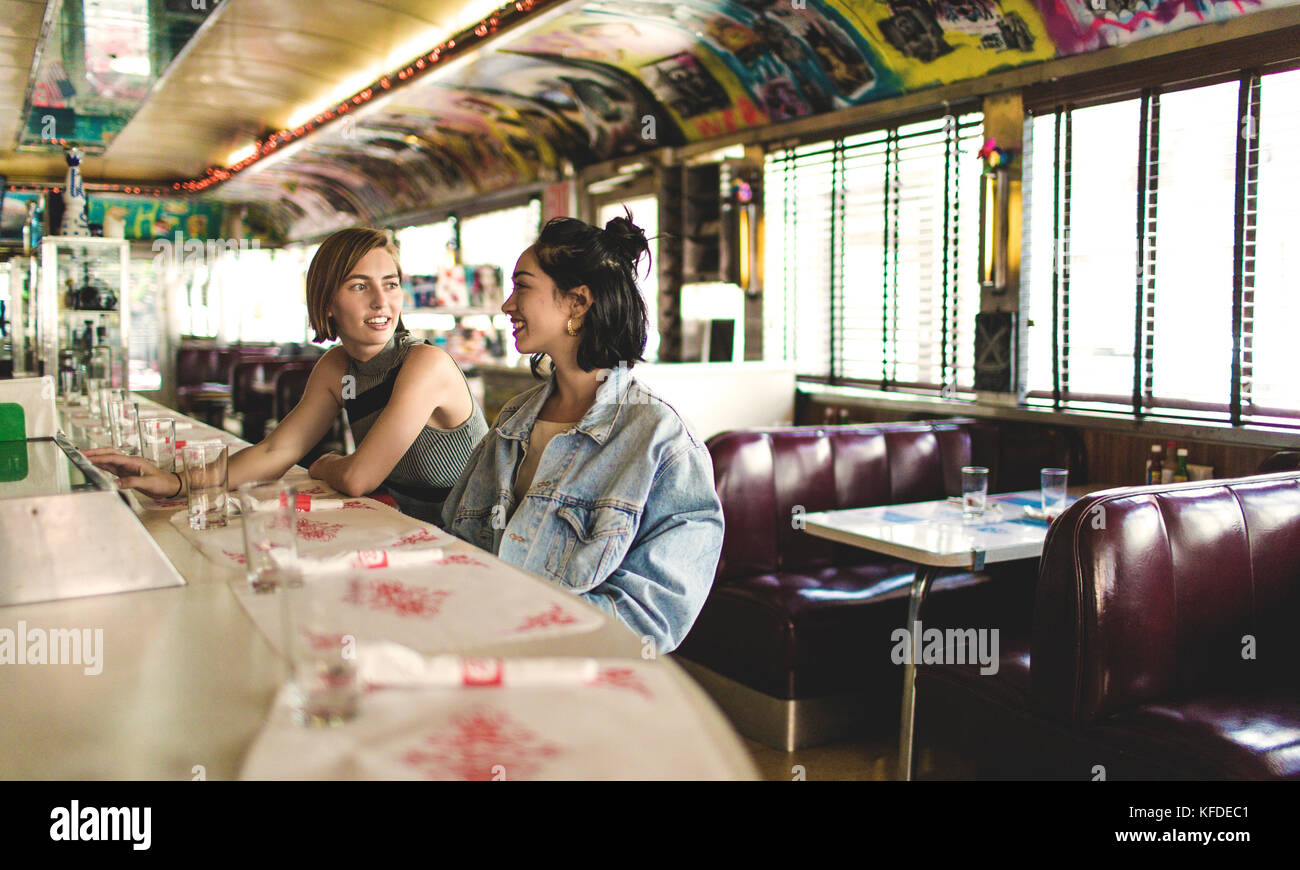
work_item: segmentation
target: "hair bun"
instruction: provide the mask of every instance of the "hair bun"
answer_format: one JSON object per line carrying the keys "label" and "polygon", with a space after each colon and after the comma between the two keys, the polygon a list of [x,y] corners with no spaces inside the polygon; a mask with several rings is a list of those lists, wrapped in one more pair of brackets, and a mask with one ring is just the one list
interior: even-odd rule
{"label": "hair bun", "polygon": [[625,206],[625,215],[613,218],[607,222],[602,233],[602,240],[609,250],[621,259],[630,264],[634,272],[642,256],[649,256],[649,245],[644,229],[635,225],[632,221],[630,212]]}

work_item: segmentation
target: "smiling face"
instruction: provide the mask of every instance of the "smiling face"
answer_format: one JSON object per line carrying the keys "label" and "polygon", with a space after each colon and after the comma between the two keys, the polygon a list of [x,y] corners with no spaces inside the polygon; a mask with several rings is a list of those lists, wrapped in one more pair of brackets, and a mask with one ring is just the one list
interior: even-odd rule
{"label": "smiling face", "polygon": [[567,333],[567,322],[572,317],[576,328],[580,326],[582,306],[581,302],[558,292],[554,281],[543,271],[531,246],[520,256],[513,274],[513,289],[501,310],[510,317],[517,350],[522,354],[545,353],[555,358],[566,348],[573,349],[580,339]]}
{"label": "smiling face", "polygon": [[362,257],[337,289],[328,311],[333,320],[335,332],[345,345],[368,346],[384,346],[393,335],[402,306],[402,294],[398,267],[391,255],[382,248],[375,248]]}

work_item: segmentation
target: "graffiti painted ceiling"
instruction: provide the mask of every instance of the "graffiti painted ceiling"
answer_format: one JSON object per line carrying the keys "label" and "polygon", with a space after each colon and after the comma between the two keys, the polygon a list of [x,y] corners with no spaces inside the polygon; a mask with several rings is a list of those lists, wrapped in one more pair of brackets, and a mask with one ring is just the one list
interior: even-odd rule
{"label": "graffiti painted ceiling", "polygon": [[[304,140],[291,154],[238,174],[209,194],[220,201],[269,203],[271,223],[288,238],[309,237],[346,224],[371,222],[514,186],[559,177],[566,162],[577,167],[666,145],[692,143],[731,132],[830,111],[1046,60],[1099,50],[1173,31],[1220,21],[1300,0],[604,0],[573,0],[539,20],[504,33],[445,74],[426,76],[341,123],[330,125]],[[362,4],[335,2],[321,5],[344,15]]]}

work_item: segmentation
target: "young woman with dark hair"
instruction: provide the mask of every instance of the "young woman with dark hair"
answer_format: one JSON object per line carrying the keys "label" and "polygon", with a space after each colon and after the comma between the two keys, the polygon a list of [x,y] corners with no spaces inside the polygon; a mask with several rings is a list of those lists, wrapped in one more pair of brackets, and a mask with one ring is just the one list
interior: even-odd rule
{"label": "young woman with dark hair", "polygon": [[510,400],[472,456],[444,506],[443,526],[456,535],[580,595],[615,616],[663,652],[674,649],[689,630],[707,597],[721,551],[724,518],[714,488],[710,455],[673,408],[630,374],[633,365],[642,359],[647,333],[647,309],[636,281],[637,264],[649,253],[644,232],[628,216],[611,220],[603,230],[567,217],[549,221],[535,244],[521,254],[513,275],[514,288],[501,309],[512,319],[517,350],[532,355],[533,374],[542,377],[542,360],[550,360],[546,382]]}
{"label": "young woman with dark hair", "polygon": [[[398,253],[384,231],[356,226],[333,234],[322,243],[309,266],[306,283],[308,317],[318,342],[337,338],[341,344],[327,351],[314,366],[301,400],[264,440],[231,456],[227,484],[233,489],[243,482],[280,477],[321,439],[345,406],[358,446],[352,455],[326,454],[312,463],[309,473],[346,495],[357,496],[378,490],[389,494],[404,512],[431,523],[440,521],[442,502],[487,428],[481,408],[471,395],[459,366],[446,352],[413,338],[401,323],[402,292]],[[161,470],[141,458],[125,456],[111,449],[85,451],[93,463],[123,476],[119,485],[157,497],[176,497],[184,492],[179,475]]]}

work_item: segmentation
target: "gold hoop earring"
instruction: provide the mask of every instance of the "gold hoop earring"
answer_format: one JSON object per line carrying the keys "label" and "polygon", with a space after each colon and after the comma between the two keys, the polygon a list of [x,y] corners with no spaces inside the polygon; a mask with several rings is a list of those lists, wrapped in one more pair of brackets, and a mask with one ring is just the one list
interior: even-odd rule
{"label": "gold hoop earring", "polygon": [[576,336],[579,334],[579,330],[575,330],[573,323],[573,319],[569,318],[567,322],[566,327],[567,331],[570,336]]}

